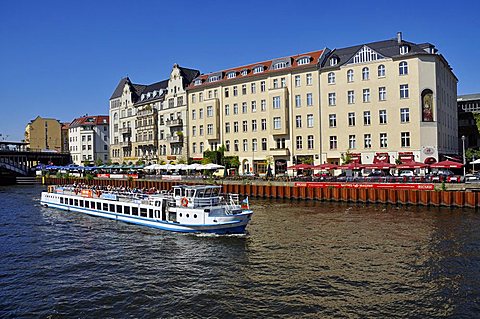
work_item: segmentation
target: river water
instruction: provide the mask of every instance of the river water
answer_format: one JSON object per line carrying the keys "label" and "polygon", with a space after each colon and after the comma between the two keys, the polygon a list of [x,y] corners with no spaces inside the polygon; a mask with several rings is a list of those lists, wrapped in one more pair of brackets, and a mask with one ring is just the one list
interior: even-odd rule
{"label": "river water", "polygon": [[245,236],[191,235],[172,233],[39,206],[40,185],[0,187],[0,318],[312,318],[471,318],[480,316],[480,215],[476,211],[459,209],[360,205],[299,201],[250,199],[255,214]]}

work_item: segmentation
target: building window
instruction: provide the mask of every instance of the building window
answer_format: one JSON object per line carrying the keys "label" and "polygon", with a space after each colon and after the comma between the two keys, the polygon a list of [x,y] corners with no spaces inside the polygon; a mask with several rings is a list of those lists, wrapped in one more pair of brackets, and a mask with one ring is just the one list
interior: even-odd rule
{"label": "building window", "polygon": [[410,147],[410,132],[401,132],[401,147]]}
{"label": "building window", "polygon": [[237,96],[238,94],[238,90],[237,86],[234,86],[233,89],[233,96]]}
{"label": "building window", "polygon": [[208,82],[214,82],[220,80],[220,76],[211,76],[208,80]]}
{"label": "building window", "polygon": [[213,135],[213,124],[208,124],[207,127],[207,135]]}
{"label": "building window", "polygon": [[225,105],[225,115],[228,115],[226,116],[230,115],[230,109],[229,105]]}
{"label": "building window", "polygon": [[213,117],[213,107],[211,106],[207,106],[207,117]]}
{"label": "building window", "polygon": [[379,101],[385,101],[386,99],[386,87],[379,87]]}
{"label": "building window", "polygon": [[338,62],[338,58],[336,57],[331,57],[329,61],[330,66],[333,66],[337,64]]}
{"label": "building window", "polygon": [[362,70],[362,80],[369,80],[369,69],[368,67],[364,67]]}
{"label": "building window", "polygon": [[257,130],[257,120],[255,119],[253,120],[252,121],[252,132],[256,132]]}
{"label": "building window", "polygon": [[234,124],[234,133],[238,133],[239,131],[239,126],[237,121],[235,121]]}
{"label": "building window", "polygon": [[201,91],[199,94],[199,102],[202,102],[203,100],[203,94]]}
{"label": "building window", "polygon": [[261,100],[261,111],[266,111],[266,100]]}
{"label": "building window", "polygon": [[225,149],[228,153],[230,150],[230,142],[231,141],[227,140],[225,142]]}
{"label": "building window", "polygon": [[241,73],[242,76],[246,76],[248,74],[248,70],[244,69],[246,70],[242,70]]}
{"label": "building window", "polygon": [[275,130],[277,130],[281,129],[281,118],[279,117],[274,117],[273,120],[273,125]]}
{"label": "building window", "polygon": [[370,89],[363,89],[363,102],[366,103],[370,102]]}
{"label": "building window", "polygon": [[303,143],[302,136],[296,136],[296,149],[299,150],[303,148]]}
{"label": "building window", "polygon": [[336,104],[336,94],[334,93],[328,93],[328,100],[329,106],[335,106]]}
{"label": "building window", "polygon": [[387,137],[387,133],[380,133],[380,148],[386,148],[388,145]]}
{"label": "building window", "polygon": [[243,84],[242,87],[242,95],[246,95],[247,93],[247,88],[246,84]]}
{"label": "building window", "polygon": [[254,152],[258,150],[257,143],[257,139],[255,138],[253,139],[252,140],[252,151]]}
{"label": "building window", "polygon": [[410,108],[401,108],[400,111],[400,115],[401,123],[406,123],[410,122],[409,109]]}
{"label": "building window", "polygon": [[378,77],[385,77],[386,72],[385,70],[385,66],[383,65],[379,65],[378,68]]}
{"label": "building window", "polygon": [[366,126],[371,125],[371,116],[370,111],[364,111],[364,125]]}
{"label": "building window", "polygon": [[364,134],[364,148],[369,149],[371,148],[371,134]]}
{"label": "building window", "polygon": [[281,79],[281,86],[282,88],[286,87],[286,79],[287,78],[283,77]]}
{"label": "building window", "polygon": [[347,92],[347,96],[348,104],[354,104],[355,102],[355,97],[354,92],[355,91],[351,90]]}
{"label": "building window", "polygon": [[354,71],[352,70],[348,70],[347,73],[347,82],[349,82],[349,83],[354,81]]}
{"label": "building window", "polygon": [[407,75],[408,73],[408,63],[405,61],[403,61],[399,63],[399,75]]}
{"label": "building window", "polygon": [[262,138],[262,151],[266,151],[267,149],[267,140],[266,138]]}
{"label": "building window", "polygon": [[261,119],[261,129],[262,131],[266,131],[267,129],[267,124],[266,119]]}
{"label": "building window", "polygon": [[227,73],[227,79],[231,79],[236,77],[236,72],[231,72]]}
{"label": "building window", "polygon": [[354,135],[349,135],[349,149],[355,149],[356,147],[356,136]]}
{"label": "building window", "polygon": [[274,89],[278,88],[278,79],[273,79],[273,87]]}
{"label": "building window", "polygon": [[200,148],[199,152],[203,154],[204,150],[204,143],[202,142],[200,142]]}
{"label": "building window", "polygon": [[307,127],[312,128],[314,125],[314,119],[313,114],[307,114]]}
{"label": "building window", "polygon": [[192,143],[192,153],[196,153],[196,143]]}
{"label": "building window", "polygon": [[303,57],[297,60],[297,64],[300,65],[309,64],[310,62],[310,58],[308,57]]}
{"label": "building window", "polygon": [[192,102],[192,103],[196,103],[196,95],[194,94],[192,94],[192,100],[191,98]]}
{"label": "building window", "polygon": [[329,142],[330,150],[334,150],[337,149],[337,136],[330,136],[329,138]]}
{"label": "building window", "polygon": [[329,71],[327,80],[328,84],[335,84],[335,74],[334,72],[330,72]]}
{"label": "building window", "polygon": [[350,112],[349,114],[348,112],[348,125],[351,126],[355,126],[355,114],[354,112]]}
{"label": "building window", "polygon": [[204,110],[205,109],[201,108],[199,110],[199,119],[203,119]]}
{"label": "building window", "polygon": [[248,151],[248,141],[247,139],[243,139],[243,151],[246,152]]}
{"label": "building window", "polygon": [[227,134],[230,133],[230,124],[231,123],[227,122],[225,124],[225,131]]}
{"label": "building window", "polygon": [[238,140],[234,140],[234,151],[237,152],[239,151],[239,142]]}
{"label": "building window", "polygon": [[242,113],[245,113],[243,114],[247,113],[248,110],[246,109],[248,109],[247,104],[248,103],[244,102],[242,104]]}
{"label": "building window", "polygon": [[258,66],[254,68],[253,67],[253,72],[254,74],[263,72],[264,71],[264,67],[262,66]]}
{"label": "building window", "polygon": [[333,128],[336,127],[336,114],[329,114],[329,127]]}
{"label": "building window", "polygon": [[387,111],[385,110],[379,110],[379,124],[387,124]]}
{"label": "building window", "polygon": [[280,100],[280,96],[277,96],[273,97],[273,108],[275,109],[279,109],[281,106]]}
{"label": "building window", "polygon": [[254,94],[256,93],[256,83],[251,83],[251,93]]}
{"label": "building window", "polygon": [[205,126],[201,125],[199,127],[199,135],[202,136],[203,136],[204,132],[204,127]]}
{"label": "building window", "polygon": [[314,149],[314,136],[312,135],[308,135],[307,138],[307,148],[310,150]]}
{"label": "building window", "polygon": [[266,88],[265,81],[261,81],[261,92],[265,92]]}
{"label": "building window", "polygon": [[409,97],[409,91],[408,84],[402,84],[404,85],[400,85],[400,98],[405,99]]}
{"label": "building window", "polygon": [[192,136],[196,136],[196,126],[193,126],[192,129]]}
{"label": "building window", "polygon": [[212,97],[212,90],[209,90],[208,93],[208,98],[211,99]]}
{"label": "building window", "polygon": [[238,114],[238,104],[234,103],[233,106],[233,112],[234,114]]}
{"label": "building window", "polygon": [[229,88],[225,88],[224,90],[224,94],[227,99],[229,96]]}
{"label": "building window", "polygon": [[313,74],[309,73],[307,74],[306,75],[306,84],[308,85],[312,85],[312,75]]}
{"label": "building window", "polygon": [[307,93],[306,98],[307,96],[307,106],[313,106],[313,98],[312,93]]}
{"label": "building window", "polygon": [[242,126],[243,132],[247,132],[248,130],[248,123],[245,119],[242,123]]}
{"label": "building window", "polygon": [[295,78],[295,86],[297,87],[301,86],[301,80],[300,75],[296,75]]}
{"label": "building window", "polygon": [[301,115],[297,115],[296,118],[296,128],[301,128],[302,126],[302,122]]}
{"label": "building window", "polygon": [[301,96],[299,95],[295,95],[295,106],[297,107],[301,107]]}
{"label": "building window", "polygon": [[252,101],[251,104],[251,109],[252,113],[256,112],[257,111],[256,102],[257,101]]}
{"label": "building window", "polygon": [[408,53],[410,48],[409,47],[408,45],[404,45],[400,46],[400,54],[403,55]]}

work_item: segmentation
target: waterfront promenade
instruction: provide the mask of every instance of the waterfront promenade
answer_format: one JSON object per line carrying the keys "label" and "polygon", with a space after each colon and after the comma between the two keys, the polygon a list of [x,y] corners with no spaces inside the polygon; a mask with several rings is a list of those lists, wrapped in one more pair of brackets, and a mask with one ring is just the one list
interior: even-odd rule
{"label": "waterfront promenade", "polygon": [[96,178],[91,180],[80,178],[73,179],[57,178],[45,178],[44,184],[62,184],[84,183],[88,185],[96,185],[121,187],[126,186],[139,189],[146,188],[154,188],[162,190],[169,190],[172,186],[177,184],[214,183],[223,186],[223,193],[236,193],[241,195],[262,198],[326,201],[377,204],[436,206],[457,207],[480,208],[480,190],[476,184],[438,184],[424,183],[420,184],[414,183],[405,184],[393,183],[326,183],[320,183],[256,180],[227,180],[191,179],[176,180],[120,179],[110,179]]}

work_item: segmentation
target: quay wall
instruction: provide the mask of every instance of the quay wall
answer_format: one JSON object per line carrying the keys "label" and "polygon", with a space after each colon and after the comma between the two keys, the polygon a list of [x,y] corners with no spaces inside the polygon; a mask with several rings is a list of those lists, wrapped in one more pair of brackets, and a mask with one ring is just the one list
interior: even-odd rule
{"label": "quay wall", "polygon": [[[396,189],[374,188],[350,188],[334,187],[318,187],[300,186],[287,182],[263,182],[227,181],[219,180],[213,183],[223,186],[223,193],[235,193],[245,196],[262,198],[329,201],[343,202],[377,204],[408,205],[478,208],[480,207],[480,192],[471,189],[441,190]],[[63,185],[77,183],[83,183],[89,185],[95,185],[137,188],[155,188],[161,190],[169,190],[172,186],[180,184],[188,184],[205,183],[205,181],[178,181],[144,180],[106,179],[96,179],[90,180],[78,178],[73,179],[57,178],[45,178],[44,183],[48,185]]]}

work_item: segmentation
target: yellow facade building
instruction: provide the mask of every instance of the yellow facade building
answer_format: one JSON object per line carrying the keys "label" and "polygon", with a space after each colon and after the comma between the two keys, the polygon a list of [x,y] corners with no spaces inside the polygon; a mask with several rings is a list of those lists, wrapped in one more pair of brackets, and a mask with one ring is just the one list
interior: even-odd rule
{"label": "yellow facade building", "polygon": [[28,124],[25,129],[25,142],[29,144],[27,147],[31,150],[41,151],[42,150],[49,150],[61,152],[67,151],[68,147],[64,150],[65,144],[64,142],[65,138],[62,134],[62,123],[55,119],[49,118],[43,118],[38,116]]}

